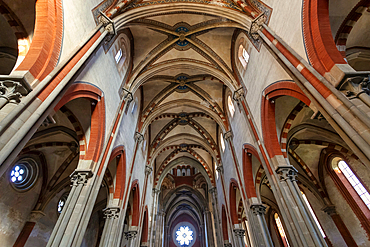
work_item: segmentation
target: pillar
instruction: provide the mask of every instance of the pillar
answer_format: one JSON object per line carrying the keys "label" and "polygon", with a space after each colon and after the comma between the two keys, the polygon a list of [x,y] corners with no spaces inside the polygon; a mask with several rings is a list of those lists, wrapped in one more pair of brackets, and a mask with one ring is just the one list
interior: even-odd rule
{"label": "pillar", "polygon": [[152,215],[150,223],[149,236],[149,246],[153,247],[155,242],[156,236],[156,231],[157,231],[156,227],[158,223],[158,214],[157,210],[159,194],[160,194],[161,190],[154,188],[153,191],[153,202],[152,211],[151,215]]}
{"label": "pillar", "polygon": [[160,210],[157,215],[158,215],[158,218],[156,223],[156,227],[155,234],[156,232],[155,239],[155,247],[162,247],[162,243],[164,239],[163,235],[164,227],[164,222],[165,212],[162,210]]}
{"label": "pillar", "polygon": [[133,243],[135,240],[137,235],[137,231],[135,230],[131,230],[133,231],[128,231],[124,233],[126,238],[128,241],[128,242],[126,246],[127,247],[134,247]]}
{"label": "pillar", "polygon": [[99,247],[112,246],[115,236],[115,231],[112,231],[114,226],[115,221],[119,218],[120,208],[115,206],[109,206],[103,210],[104,218],[106,219],[105,222],[104,228],[100,242]]}
{"label": "pillar", "polygon": [[240,228],[237,228],[233,229],[233,230],[235,237],[236,241],[236,245],[239,247],[245,247],[244,238],[245,230]]}
{"label": "pillar", "polygon": [[72,243],[74,239],[77,235],[78,229],[84,210],[83,210],[86,206],[89,189],[92,185],[92,179],[90,179],[93,175],[91,170],[78,169],[73,172],[71,176],[72,188],[70,192],[67,200],[63,210],[53,230],[48,242],[47,247],[73,246]]}
{"label": "pillar", "polygon": [[207,237],[206,235],[208,242],[208,246],[216,246],[215,244],[213,232],[212,221],[212,214],[207,208],[205,211],[205,215],[207,231]]}
{"label": "pillar", "polygon": [[252,230],[254,246],[273,246],[269,231],[268,232],[267,226],[264,215],[265,215],[266,209],[265,205],[259,204],[252,204],[248,213],[251,224],[250,225],[254,226],[249,228]]}
{"label": "pillar", "polygon": [[219,217],[220,215],[218,208],[217,191],[216,187],[214,187],[209,190],[209,192],[212,197],[212,205],[214,221],[214,226],[216,238],[216,246],[220,246],[221,247],[223,244],[221,229],[221,221]]}

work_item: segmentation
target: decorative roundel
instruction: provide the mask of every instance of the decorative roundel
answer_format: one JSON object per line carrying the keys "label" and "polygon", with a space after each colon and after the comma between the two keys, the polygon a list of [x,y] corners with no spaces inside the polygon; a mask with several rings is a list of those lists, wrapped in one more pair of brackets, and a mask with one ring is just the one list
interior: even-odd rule
{"label": "decorative roundel", "polygon": [[57,208],[58,213],[61,214],[64,207],[66,203],[68,197],[68,193],[64,193],[59,200]]}
{"label": "decorative roundel", "polygon": [[37,179],[39,171],[38,165],[37,165],[36,161],[30,158],[25,158],[20,160],[15,164],[14,164],[9,174],[10,176],[10,182],[14,189],[18,190],[19,191],[24,191],[30,189],[35,183]]}
{"label": "decorative roundel", "polygon": [[193,226],[189,223],[187,222],[183,222],[178,224],[177,224],[175,228],[174,227],[173,239],[177,247],[190,247],[194,245],[196,238],[196,233]]}

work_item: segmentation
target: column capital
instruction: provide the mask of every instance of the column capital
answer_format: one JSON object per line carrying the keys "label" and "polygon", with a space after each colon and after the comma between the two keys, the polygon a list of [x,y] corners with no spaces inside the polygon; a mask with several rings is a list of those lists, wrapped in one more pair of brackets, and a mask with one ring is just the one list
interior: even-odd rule
{"label": "column capital", "polygon": [[217,188],[215,187],[213,187],[209,189],[209,193],[214,194],[218,193],[217,192]]}
{"label": "column capital", "polygon": [[322,209],[324,212],[331,216],[332,215],[333,215],[337,214],[336,209],[337,208],[333,205],[328,205],[323,208]]}
{"label": "column capital", "polygon": [[112,206],[108,207],[104,209],[103,210],[104,218],[111,219],[117,219],[119,216],[120,208],[115,206]]}
{"label": "column capital", "polygon": [[101,15],[99,19],[99,22],[102,23],[106,31],[108,31],[108,34],[105,41],[108,42],[116,35],[116,30],[114,24],[114,22],[102,12],[100,12]]}
{"label": "column capital", "polygon": [[124,233],[127,240],[131,240],[135,238],[138,232],[137,230],[130,230],[132,231],[128,231]]}
{"label": "column capital", "polygon": [[43,211],[39,210],[34,210],[33,212],[32,210],[29,216],[29,220],[28,221],[32,222],[36,222],[41,218],[46,215],[45,214]]}
{"label": "column capital", "polygon": [[370,75],[356,72],[356,74],[354,74],[346,78],[345,78],[344,82],[342,82],[339,88],[339,90],[343,92],[347,97],[351,98],[355,98],[359,96],[360,94],[365,93],[369,95],[370,95]]}
{"label": "column capital", "polygon": [[237,237],[243,237],[245,234],[245,230],[241,228],[237,228],[233,229],[234,232]]}
{"label": "column capital", "polygon": [[299,172],[292,166],[279,166],[276,170],[276,171],[280,178],[280,180],[288,180],[288,179],[292,181],[296,181],[297,173]]}
{"label": "column capital", "polygon": [[264,215],[266,212],[266,206],[265,206],[262,204],[252,204],[250,207],[250,208],[255,215]]}
{"label": "column capital", "polygon": [[232,247],[232,244],[230,243],[224,243],[224,247]]}
{"label": "column capital", "polygon": [[22,83],[16,81],[10,80],[1,80],[0,83],[0,98],[4,98],[8,101],[6,102],[16,103],[20,103],[20,101],[21,97],[27,95],[30,90],[26,88],[25,87]]}
{"label": "column capital", "polygon": [[160,189],[154,188],[152,190],[153,194],[155,194],[159,195],[161,191]]}
{"label": "column capital", "polygon": [[233,95],[233,99],[238,102],[243,98],[245,94],[244,91],[243,87],[240,87],[240,88],[234,91]]}
{"label": "column capital", "polygon": [[226,141],[227,139],[227,142],[230,138],[230,142],[231,141],[233,137],[233,133],[230,129],[230,131],[225,132],[223,136]]}
{"label": "column capital", "polygon": [[221,174],[224,174],[224,169],[222,165],[218,165],[220,166],[217,166],[216,170]]}
{"label": "column capital", "polygon": [[150,175],[151,171],[152,173],[153,168],[150,166],[146,165],[145,169],[145,173],[146,175]]}
{"label": "column capital", "polygon": [[143,141],[144,137],[140,132],[136,132],[134,136],[135,141],[139,143],[139,144]]}
{"label": "column capital", "polygon": [[262,29],[263,28],[263,24],[266,22],[267,18],[265,14],[263,13],[260,14],[260,15],[253,20],[251,25],[250,30],[249,32],[252,37],[254,40],[258,40],[259,38],[259,36],[258,31]]}
{"label": "column capital", "polygon": [[72,186],[84,185],[87,183],[88,179],[92,177],[93,175],[92,171],[89,169],[76,169],[70,176],[72,184]]}

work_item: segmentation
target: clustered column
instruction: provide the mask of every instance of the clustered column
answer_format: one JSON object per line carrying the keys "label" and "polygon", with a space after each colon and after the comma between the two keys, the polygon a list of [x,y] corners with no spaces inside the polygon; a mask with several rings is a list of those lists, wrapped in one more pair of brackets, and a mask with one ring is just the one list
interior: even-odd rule
{"label": "clustered column", "polygon": [[113,244],[115,231],[111,231],[116,222],[119,217],[120,209],[119,207],[111,206],[106,208],[103,211],[104,217],[106,218],[104,228],[100,242],[100,247],[107,246],[112,246]]}

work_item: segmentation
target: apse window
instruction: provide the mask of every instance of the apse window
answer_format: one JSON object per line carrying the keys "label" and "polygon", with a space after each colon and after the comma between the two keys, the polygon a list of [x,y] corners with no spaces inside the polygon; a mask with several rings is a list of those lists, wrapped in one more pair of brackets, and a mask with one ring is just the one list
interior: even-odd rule
{"label": "apse window", "polygon": [[190,246],[193,240],[193,232],[189,226],[180,226],[176,232],[176,240],[180,246]]}
{"label": "apse window", "polygon": [[115,58],[115,60],[117,64],[119,63],[122,57],[123,52],[122,54],[122,49],[118,49],[120,50],[116,53]]}
{"label": "apse window", "polygon": [[9,173],[11,186],[18,191],[25,191],[31,188],[35,183],[37,179],[38,175],[38,166],[36,162],[32,159],[27,158],[19,160],[14,166],[13,164],[13,166]]}
{"label": "apse window", "polygon": [[232,118],[235,112],[235,108],[233,102],[230,95],[229,97],[228,95],[228,108],[231,116]]}
{"label": "apse window", "polygon": [[244,70],[245,69],[249,61],[249,56],[250,58],[249,54],[244,46],[241,44],[239,47],[238,55],[239,59],[239,60],[243,66]]}
{"label": "apse window", "polygon": [[366,189],[344,160],[339,160],[336,167],[333,169],[337,172],[341,172],[352,186],[353,188],[357,193],[365,204],[370,210],[370,195]]}
{"label": "apse window", "polygon": [[275,222],[277,227],[281,238],[283,243],[284,247],[290,247],[289,243],[288,242],[287,237],[284,230],[282,223],[278,214],[276,213],[274,214]]}
{"label": "apse window", "polygon": [[222,151],[226,150],[225,149],[225,144],[222,132],[220,135],[220,140]]}

